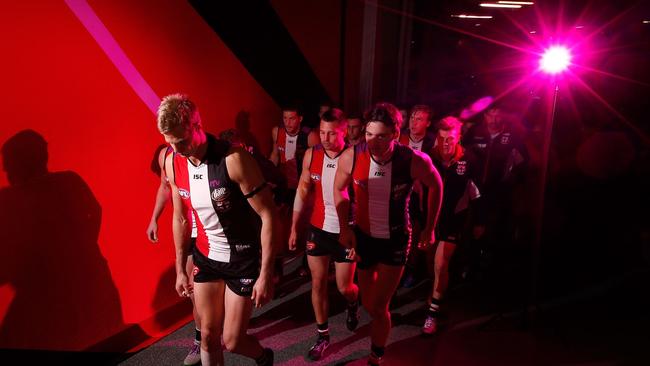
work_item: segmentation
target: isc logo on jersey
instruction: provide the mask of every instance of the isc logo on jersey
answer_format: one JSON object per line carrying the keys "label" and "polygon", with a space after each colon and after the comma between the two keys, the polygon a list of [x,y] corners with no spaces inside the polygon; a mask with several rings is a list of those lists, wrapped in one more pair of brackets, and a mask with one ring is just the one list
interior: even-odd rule
{"label": "isc logo on jersey", "polygon": [[182,199],[189,199],[190,197],[190,192],[187,190],[181,188],[180,190],[179,188],[179,195],[180,195]]}

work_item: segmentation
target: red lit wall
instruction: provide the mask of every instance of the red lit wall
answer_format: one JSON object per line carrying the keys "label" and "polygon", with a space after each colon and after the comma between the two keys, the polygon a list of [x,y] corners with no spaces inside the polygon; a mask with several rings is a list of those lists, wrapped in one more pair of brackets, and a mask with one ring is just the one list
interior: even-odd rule
{"label": "red lit wall", "polygon": [[[0,145],[21,130],[32,129],[44,137],[48,144],[50,172],[72,171],[28,189],[9,188],[5,174],[0,174],[3,204],[0,208],[0,302],[0,348],[19,348],[80,350],[134,328],[146,336],[159,336],[190,317],[188,311],[179,311],[163,322],[159,315],[180,303],[174,291],[173,256],[169,208],[160,219],[160,242],[152,245],[145,237],[158,180],[149,170],[153,150],[164,141],[156,129],[154,115],[115,65],[64,1],[5,2],[0,15],[2,112],[0,127]],[[239,111],[248,111],[252,133],[257,136],[263,152],[269,150],[267,134],[279,115],[279,109],[189,4],[181,0],[159,1],[88,1],[90,6],[144,80],[159,98],[175,91],[189,94],[199,107],[206,130],[213,133],[233,127]],[[93,198],[101,208],[101,225],[98,237],[94,238],[80,226],[86,209]],[[125,345],[132,347],[142,339],[134,335]],[[102,350],[117,351],[116,346],[108,342]]]}

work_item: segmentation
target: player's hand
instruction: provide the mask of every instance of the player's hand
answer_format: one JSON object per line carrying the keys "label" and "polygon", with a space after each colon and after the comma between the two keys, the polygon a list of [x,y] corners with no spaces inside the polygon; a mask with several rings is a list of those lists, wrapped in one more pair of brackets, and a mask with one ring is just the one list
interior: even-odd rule
{"label": "player's hand", "polygon": [[256,308],[260,308],[269,302],[273,297],[273,283],[272,279],[270,275],[263,275],[261,274],[258,278],[254,286],[252,291],[251,298],[253,304]]}
{"label": "player's hand", "polygon": [[417,247],[420,250],[426,250],[432,246],[435,242],[435,235],[434,230],[426,229],[424,229],[421,233]]}
{"label": "player's hand", "polygon": [[291,229],[289,238],[288,243],[288,247],[290,251],[295,251],[297,248],[297,232],[293,226]]}
{"label": "player's hand", "polygon": [[193,287],[189,284],[189,279],[186,273],[182,272],[183,273],[177,273],[175,287],[177,292],[180,297],[189,297],[193,292]]}
{"label": "player's hand", "polygon": [[351,228],[347,227],[346,227],[342,229],[339,235],[339,241],[342,246],[347,249],[352,248],[356,248],[356,238]]}
{"label": "player's hand", "polygon": [[158,241],[157,231],[158,229],[157,223],[155,220],[151,220],[151,221],[148,226],[146,231],[148,239],[153,243],[157,243]]}

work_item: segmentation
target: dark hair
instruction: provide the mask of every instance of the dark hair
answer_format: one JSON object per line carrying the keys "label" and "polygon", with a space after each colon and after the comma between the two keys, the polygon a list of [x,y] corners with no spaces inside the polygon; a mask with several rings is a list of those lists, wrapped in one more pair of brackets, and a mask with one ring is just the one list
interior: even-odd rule
{"label": "dark hair", "polygon": [[427,105],[419,104],[421,105],[415,105],[411,110],[410,114],[411,116],[413,115],[417,112],[422,112],[427,113],[428,120],[431,121],[433,110]]}
{"label": "dark hair", "polygon": [[391,128],[395,131],[399,130],[402,124],[402,117],[399,111],[393,104],[385,102],[379,102],[374,105],[368,110],[364,114],[364,123],[366,124],[372,122],[380,122]]}
{"label": "dark hair", "polygon": [[303,114],[302,110],[298,105],[294,104],[289,104],[282,106],[281,111],[283,112],[288,111],[292,111],[297,113],[297,115],[302,116],[303,116]]}
{"label": "dark hair", "polygon": [[337,108],[331,108],[323,113],[321,120],[327,122],[336,122],[340,123],[345,122],[347,121],[346,117],[343,111]]}

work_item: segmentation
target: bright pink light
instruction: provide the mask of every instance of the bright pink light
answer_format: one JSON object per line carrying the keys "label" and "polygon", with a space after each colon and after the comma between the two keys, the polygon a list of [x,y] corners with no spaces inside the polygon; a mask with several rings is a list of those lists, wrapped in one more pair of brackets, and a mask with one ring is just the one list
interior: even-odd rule
{"label": "bright pink light", "polygon": [[555,74],[560,73],[567,69],[570,63],[571,59],[571,55],[569,51],[566,47],[560,46],[553,46],[546,50],[540,60],[540,69],[547,73],[551,74]]}

